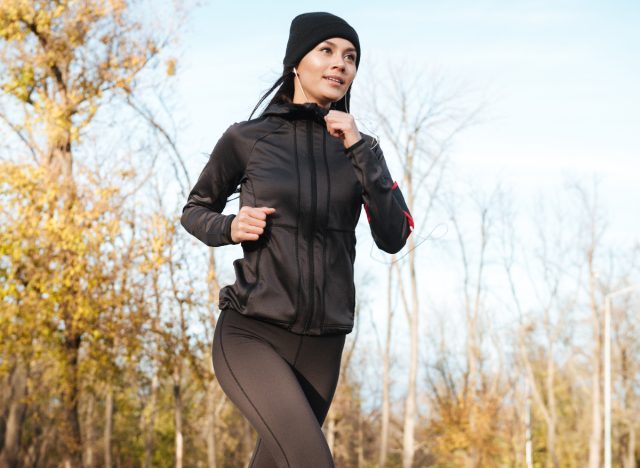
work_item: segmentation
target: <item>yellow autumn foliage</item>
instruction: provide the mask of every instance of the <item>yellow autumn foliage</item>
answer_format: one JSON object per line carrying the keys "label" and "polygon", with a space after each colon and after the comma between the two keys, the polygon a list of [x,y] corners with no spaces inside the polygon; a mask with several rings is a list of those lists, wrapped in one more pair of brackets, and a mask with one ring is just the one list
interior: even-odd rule
{"label": "yellow autumn foliage", "polygon": [[[129,16],[130,2],[114,0],[90,0],[79,2],[56,2],[44,0],[3,0],[0,5],[0,90],[30,108],[24,115],[23,127],[41,124],[51,147],[79,141],[81,130],[92,121],[103,99],[113,93],[131,94],[136,86],[136,78],[162,49],[155,31],[143,31],[142,26]],[[168,63],[176,64],[173,57]]]}
{"label": "yellow autumn foliage", "polygon": [[71,205],[63,205],[63,188],[50,178],[44,168],[28,165],[3,162],[0,166],[0,199],[2,203],[0,234],[0,257],[3,267],[0,300],[3,304],[0,331],[3,337],[12,336],[14,340],[2,340],[5,345],[18,346],[33,343],[36,336],[52,336],[69,331],[70,327],[80,332],[87,329],[99,328],[97,321],[104,312],[104,287],[113,277],[113,272],[105,266],[110,265],[109,253],[121,232],[121,221],[112,214],[115,190],[108,187],[96,190],[86,185],[76,194],[77,200]]}

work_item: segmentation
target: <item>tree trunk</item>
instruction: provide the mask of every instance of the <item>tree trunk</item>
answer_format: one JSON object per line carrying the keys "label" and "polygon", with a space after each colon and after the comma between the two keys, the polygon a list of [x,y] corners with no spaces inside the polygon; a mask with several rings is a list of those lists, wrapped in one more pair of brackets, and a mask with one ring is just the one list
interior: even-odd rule
{"label": "tree trunk", "polygon": [[532,416],[531,393],[530,385],[532,385],[528,383],[526,385],[526,394],[525,417],[525,463],[527,468],[533,468],[533,455],[532,432]]}
{"label": "tree trunk", "polygon": [[[81,336],[70,329],[65,339],[66,364],[64,390],[63,388],[64,415],[67,433],[63,435],[64,459],[64,465],[71,468],[82,467],[82,440],[80,428],[78,405],[79,395],[78,368],[78,362],[79,350],[81,342]],[[71,321],[67,319],[66,323],[70,325]]]}
{"label": "tree trunk", "polygon": [[9,401],[10,401],[4,436],[4,441],[0,458],[0,466],[6,466],[11,468],[20,466],[20,437],[26,411],[26,405],[24,401],[27,389],[28,368],[19,358],[15,367],[9,380],[11,387]]}
{"label": "tree trunk", "polygon": [[467,364],[468,366],[466,403],[468,408],[468,420],[470,436],[470,445],[467,453],[465,466],[468,468],[473,468],[477,466],[478,452],[477,447],[473,441],[474,434],[477,434],[476,413],[478,407],[477,396],[477,365],[478,361],[477,348],[477,316],[474,312],[473,316],[467,318],[468,329],[467,332]]}
{"label": "tree trunk", "polygon": [[[527,381],[527,390],[528,406],[527,411],[529,412],[527,425],[528,435],[529,452],[532,448],[529,439],[531,436],[530,405],[529,401],[532,396],[544,419],[547,427],[547,444],[549,444],[550,433],[554,433],[551,442],[555,443],[555,419],[552,416],[548,404],[544,401],[543,396],[536,383],[535,375],[530,361],[527,354],[522,329],[518,340],[518,345],[520,358],[525,370]],[[547,464],[551,462],[551,457],[547,456],[546,460]],[[527,461],[533,456],[527,455]],[[552,354],[547,359],[553,359]],[[548,379],[546,386],[548,393]]]}
{"label": "tree trunk", "polygon": [[145,468],[151,468],[152,464],[154,439],[155,423],[157,411],[157,396],[159,383],[157,367],[152,378],[151,393],[149,408],[148,418],[146,426],[145,442],[144,465]]}
{"label": "tree trunk", "polygon": [[[636,444],[635,428],[636,418],[634,414],[635,381],[634,368],[630,364],[629,353],[627,349],[627,344],[623,342],[620,346],[621,376],[623,381],[624,397],[623,401],[624,405],[625,420],[628,428],[626,445],[623,449],[623,464],[624,468],[637,468],[635,456]],[[632,337],[632,344],[635,341]]]}
{"label": "tree trunk", "polygon": [[206,432],[207,458],[209,468],[216,468],[216,448],[215,425],[216,418],[215,397],[215,380],[211,380],[207,387],[207,408],[206,419],[207,417]]}
{"label": "tree trunk", "polygon": [[84,438],[84,466],[88,468],[93,468],[94,464],[95,464],[93,447],[94,443],[94,428],[95,424],[94,419],[94,396],[90,392],[87,396],[87,410],[85,427],[86,426],[85,432],[86,434]]}
{"label": "tree trunk", "polygon": [[592,397],[591,401],[592,409],[592,429],[589,444],[589,468],[600,468],[600,459],[602,447],[602,416],[600,408],[600,400],[599,357],[596,364],[596,358],[594,355],[593,364],[594,369],[592,376]]}
{"label": "tree trunk", "polygon": [[49,468],[47,464],[48,460],[47,454],[49,453],[50,447],[56,443],[55,436],[55,426],[51,425],[43,431],[43,435],[40,442],[39,446],[37,449],[37,456],[35,453],[35,461],[32,465],[28,464],[26,466],[35,466],[36,468],[45,467]]}
{"label": "tree trunk", "polygon": [[247,449],[246,452],[246,464],[248,465],[252,457],[252,449],[255,445],[253,434],[253,427],[247,419],[243,417],[244,432],[243,433],[245,444],[244,444]]}
{"label": "tree trunk", "polygon": [[[50,174],[54,179],[68,183],[68,187],[69,193],[75,193],[73,177],[73,158],[71,142],[71,135],[68,131],[64,131],[55,137],[50,141],[48,150],[42,162],[42,166],[47,168]],[[59,133],[59,127],[57,122],[52,129],[50,126],[49,134],[54,135]],[[71,123],[72,119],[71,115],[64,115],[61,120]]]}
{"label": "tree trunk", "polygon": [[632,422],[630,426],[628,444],[627,450],[624,461],[624,468],[637,468],[635,453],[636,447],[636,441],[635,430]]}
{"label": "tree trunk", "polygon": [[[216,308],[219,301],[220,284],[218,278],[214,248],[209,248],[209,257],[207,278],[208,292],[208,300],[212,311]],[[212,312],[212,325],[215,327],[216,323],[215,316]]]}
{"label": "tree trunk", "polygon": [[[390,387],[390,376],[389,378],[392,327],[393,314],[392,305],[392,288],[393,268],[391,264],[388,269],[387,307],[387,317],[385,345],[383,356],[383,389],[381,424],[380,444],[379,461],[379,467],[382,468],[385,466],[388,454],[388,442],[390,411],[390,399],[389,395]],[[392,262],[395,261],[395,255],[392,255]]]}
{"label": "tree trunk", "polygon": [[[216,416],[215,393],[216,383],[212,378],[207,388],[207,432],[206,437],[208,466],[211,468],[216,468],[216,439],[215,428]],[[217,308],[220,286],[218,279],[215,252],[214,248],[210,248],[208,254],[208,275],[207,279],[208,291],[208,301],[211,307],[211,323],[213,330],[216,326],[216,320],[213,311]]]}
{"label": "tree trunk", "polygon": [[[418,311],[417,282],[415,268],[415,253],[413,236],[409,236],[409,266],[411,287],[412,303],[409,322],[410,332],[410,362],[408,380],[407,396],[405,403],[403,437],[403,468],[411,468],[412,466],[415,453],[415,441],[414,436],[417,413],[416,394],[417,369],[418,365],[418,342],[419,338],[418,331]],[[409,183],[409,194],[412,194]],[[409,197],[411,203],[411,196]]]}
{"label": "tree trunk", "polygon": [[176,365],[174,371],[174,382],[173,386],[174,404],[175,441],[175,468],[183,468],[183,416],[181,390],[181,375],[178,364]]}
{"label": "tree trunk", "polygon": [[104,466],[107,468],[111,468],[112,464],[112,431],[114,406],[113,397],[113,388],[109,385],[106,392],[105,399],[105,423],[103,436],[104,444]]}
{"label": "tree trunk", "polygon": [[357,467],[361,468],[365,466],[364,451],[364,441],[363,420],[362,410],[359,406],[357,410],[358,412],[358,439],[357,456],[358,454],[357,461]]}
{"label": "tree trunk", "polygon": [[556,423],[557,417],[556,410],[554,384],[555,382],[555,372],[553,339],[550,339],[548,350],[547,365],[547,376],[546,380],[547,394],[547,401],[549,417],[547,431],[547,453],[546,468],[558,468],[558,461],[555,448],[556,446],[555,440],[556,436]]}
{"label": "tree trunk", "polygon": [[591,400],[592,428],[589,443],[589,468],[599,468],[601,456],[603,429],[602,425],[601,390],[600,386],[602,374],[601,369],[602,343],[600,326],[599,313],[595,297],[595,274],[593,262],[594,251],[592,246],[587,255],[589,270],[589,289],[591,305],[592,334],[594,345],[592,356],[592,396]]}
{"label": "tree trunk", "polygon": [[326,434],[325,434],[330,451],[333,455],[335,452],[336,425],[335,415],[335,411],[330,407],[326,423]]}

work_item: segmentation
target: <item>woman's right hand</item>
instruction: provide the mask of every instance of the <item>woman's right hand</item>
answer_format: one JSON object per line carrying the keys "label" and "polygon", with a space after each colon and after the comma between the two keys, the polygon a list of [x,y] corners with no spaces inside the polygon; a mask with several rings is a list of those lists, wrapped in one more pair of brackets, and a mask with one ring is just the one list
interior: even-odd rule
{"label": "woman's right hand", "polygon": [[231,238],[236,244],[245,241],[256,241],[263,232],[266,225],[266,216],[275,212],[275,208],[267,207],[255,207],[243,206],[231,223]]}

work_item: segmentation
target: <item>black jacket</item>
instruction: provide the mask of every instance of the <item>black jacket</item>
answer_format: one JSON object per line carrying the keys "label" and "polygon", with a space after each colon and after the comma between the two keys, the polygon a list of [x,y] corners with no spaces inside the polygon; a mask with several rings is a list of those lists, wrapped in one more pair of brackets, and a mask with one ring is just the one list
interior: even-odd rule
{"label": "black jacket", "polygon": [[277,324],[295,333],[309,335],[346,334],[352,331],[354,320],[355,296],[353,268],[355,257],[355,231],[363,202],[376,246],[389,253],[396,253],[404,246],[413,226],[413,220],[398,185],[392,180],[380,146],[367,135],[346,150],[340,140],[328,134],[323,116],[328,112],[315,104],[271,104],[259,118],[231,125],[220,138],[189,196],[180,220],[186,230],[208,246],[231,244],[230,227],[235,214],[221,215],[230,194],[240,185],[240,206],[272,206],[277,210],[267,217],[265,230],[258,240],[242,242],[244,257],[233,262],[236,282],[221,289],[219,299],[219,309],[231,308],[247,316]]}

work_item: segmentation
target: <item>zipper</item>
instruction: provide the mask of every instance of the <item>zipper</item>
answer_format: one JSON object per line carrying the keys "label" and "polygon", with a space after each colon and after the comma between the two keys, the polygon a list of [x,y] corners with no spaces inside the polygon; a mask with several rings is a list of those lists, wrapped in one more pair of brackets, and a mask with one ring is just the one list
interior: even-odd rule
{"label": "zipper", "polygon": [[331,180],[329,167],[327,159],[326,146],[326,139],[327,133],[323,127],[322,132],[322,152],[325,170],[327,185],[325,216],[325,223],[323,235],[322,250],[322,270],[323,274],[322,278],[321,299],[321,307],[319,311],[320,320],[319,321],[321,330],[323,330],[326,312],[326,304],[325,297],[327,262],[326,251],[328,234],[331,190]]}
{"label": "zipper", "polygon": [[308,331],[314,313],[315,305],[315,284],[314,261],[314,244],[316,217],[316,201],[317,195],[316,172],[315,161],[313,153],[313,121],[307,120],[307,135],[308,155],[310,160],[311,170],[311,193],[312,199],[311,203],[310,244],[308,254],[310,268],[309,287],[311,296],[309,316],[304,328],[304,332]]}
{"label": "zipper", "polygon": [[298,143],[297,134],[298,130],[296,120],[293,121],[294,129],[294,148],[297,182],[297,199],[296,222],[295,251],[296,261],[298,272],[297,297],[296,298],[296,315],[292,322],[289,325],[289,330],[296,323],[301,304],[302,288],[302,278],[299,255],[299,237],[301,205],[301,190],[299,162]]}

